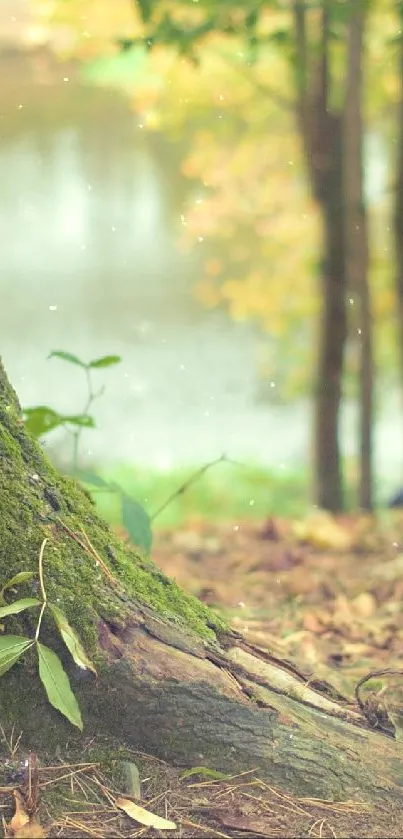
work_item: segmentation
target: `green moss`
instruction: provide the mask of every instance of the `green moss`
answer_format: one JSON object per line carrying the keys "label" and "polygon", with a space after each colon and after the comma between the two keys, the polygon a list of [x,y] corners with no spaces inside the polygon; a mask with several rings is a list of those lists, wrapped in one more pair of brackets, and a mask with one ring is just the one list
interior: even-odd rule
{"label": "green moss", "polygon": [[[214,640],[214,630],[224,629],[224,622],[196,599],[186,594],[148,559],[120,541],[99,516],[88,494],[72,479],[59,475],[47,459],[39,445],[27,435],[20,417],[18,403],[0,364],[0,583],[22,570],[37,570],[40,547],[44,537],[48,539],[44,555],[44,577],[47,596],[63,610],[71,624],[76,628],[89,655],[99,659],[100,653],[97,641],[97,627],[99,617],[122,626],[130,616],[131,601],[136,600],[149,606],[159,615],[177,623],[205,639]],[[122,597],[115,589],[96,562],[76,540],[84,541],[86,533],[100,557],[123,587]],[[23,617],[18,616],[17,624],[33,629],[35,625],[35,615],[25,612]],[[28,583],[19,589],[19,596],[33,596],[33,583]],[[61,523],[77,538],[67,532]]]}

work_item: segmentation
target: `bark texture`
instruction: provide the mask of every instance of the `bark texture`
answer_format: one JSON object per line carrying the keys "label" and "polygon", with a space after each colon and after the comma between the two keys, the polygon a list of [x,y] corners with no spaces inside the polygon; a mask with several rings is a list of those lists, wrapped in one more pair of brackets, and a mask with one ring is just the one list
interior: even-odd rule
{"label": "bark texture", "polygon": [[[395,279],[397,308],[398,335],[400,354],[400,379],[403,386],[403,40],[401,38],[399,62],[400,99],[398,113],[398,124],[397,129],[398,141],[398,145],[396,165],[396,178],[394,214],[394,237],[396,261],[396,275]],[[403,7],[401,3],[397,7],[400,26],[403,27]]]}
{"label": "bark texture", "polygon": [[[267,650],[251,646],[242,636],[231,631],[207,607],[184,593],[148,560],[120,542],[97,514],[91,500],[76,483],[57,474],[38,445],[25,434],[17,398],[0,365],[0,583],[21,570],[36,570],[42,538],[48,537],[44,565],[46,593],[64,610],[98,667],[99,677],[83,675],[70,665],[52,624],[45,620],[43,641],[59,653],[68,672],[83,713],[86,735],[116,740],[185,767],[203,764],[227,772],[258,768],[262,777],[300,796],[381,801],[400,800],[403,777],[403,748],[391,737],[371,729],[356,705],[310,675],[302,673],[291,663],[274,658]],[[1,725],[22,728],[25,746],[47,751],[81,737],[47,702],[30,656],[0,678]],[[29,611],[6,621],[6,632],[33,633],[35,624]],[[85,534],[106,566],[97,565],[85,546]],[[27,582],[21,594],[32,596],[32,584]]]}
{"label": "bark texture", "polygon": [[364,190],[363,159],[363,132],[362,99],[364,30],[367,12],[366,3],[358,4],[350,0],[350,13],[347,54],[348,63],[344,120],[344,178],[348,284],[355,304],[351,312],[352,340],[358,346],[359,364],[359,412],[360,470],[358,494],[359,507],[370,511],[373,505],[372,490],[373,479],[372,468],[373,388],[374,371],[372,331],[372,315],[371,298],[368,275],[368,229]]}
{"label": "bark texture", "polygon": [[312,193],[321,212],[322,230],[321,294],[322,306],[319,328],[319,345],[317,379],[315,398],[314,447],[315,501],[322,508],[337,511],[343,509],[343,488],[339,434],[345,347],[347,338],[346,278],[346,232],[344,220],[342,115],[331,104],[331,78],[329,68],[329,4],[323,3],[314,48],[308,36],[308,5],[306,0],[294,0],[294,24],[296,44],[295,63],[298,121]]}

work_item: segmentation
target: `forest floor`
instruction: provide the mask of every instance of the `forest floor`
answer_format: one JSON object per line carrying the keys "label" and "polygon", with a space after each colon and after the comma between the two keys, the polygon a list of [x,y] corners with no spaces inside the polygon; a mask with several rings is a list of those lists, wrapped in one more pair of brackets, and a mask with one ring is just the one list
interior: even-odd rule
{"label": "forest floor", "polygon": [[[363,516],[330,517],[319,512],[300,520],[280,519],[211,523],[194,518],[179,528],[157,531],[153,553],[155,562],[184,588],[227,616],[233,627],[280,658],[293,660],[301,670],[326,680],[349,698],[361,678],[374,671],[403,668],[403,513],[385,514],[381,520]],[[108,837],[161,837],[167,828],[161,823],[152,828],[135,820],[115,802],[130,793],[121,768],[129,763],[141,780],[137,793],[145,809],[176,824],[167,834],[176,837],[323,837],[403,837],[402,815],[358,801],[334,802],[293,798],[289,791],[269,787],[259,776],[259,766],[237,777],[218,777],[206,767],[194,767],[191,772],[180,771],[148,756],[127,750],[116,755],[108,743],[101,755],[89,741],[79,753],[64,753],[53,766],[40,764],[38,779],[40,802],[38,813],[44,832],[7,832],[11,836]],[[0,807],[8,824],[14,811],[13,788],[27,782],[27,758],[15,732],[3,732],[0,790]],[[403,709],[403,675],[376,676],[361,689],[363,698],[371,691],[380,692],[385,703]]]}

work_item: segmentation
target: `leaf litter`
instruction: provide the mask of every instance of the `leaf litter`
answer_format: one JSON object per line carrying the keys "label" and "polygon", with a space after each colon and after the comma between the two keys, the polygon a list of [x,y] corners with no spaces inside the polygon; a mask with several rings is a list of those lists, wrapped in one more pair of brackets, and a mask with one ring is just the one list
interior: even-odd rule
{"label": "leaf litter", "polygon": [[[68,763],[61,760],[54,765],[38,766],[35,799],[29,809],[26,765],[20,745],[10,758],[1,761],[0,807],[3,815],[3,835],[15,839],[26,837],[59,837],[75,839],[83,837],[127,839],[141,837],[160,838],[164,835],[177,838],[206,837],[228,839],[257,836],[317,837],[352,836],[398,836],[388,812],[381,809],[377,814],[376,827],[368,804],[351,801],[333,803],[329,801],[296,798],[265,783],[255,769],[231,777],[212,779],[208,768],[197,767],[197,773],[183,772],[141,752],[127,751],[125,757],[135,762],[140,771],[143,807],[122,796],[122,789],[99,762]],[[91,741],[84,746],[91,758]]]}
{"label": "leaf litter", "polygon": [[[293,660],[303,669],[314,671],[316,677],[329,681],[341,692],[353,696],[356,683],[371,671],[401,669],[403,665],[403,515],[395,513],[380,522],[366,515],[332,517],[318,512],[300,522],[270,519],[262,525],[251,521],[218,525],[194,521],[186,530],[161,532],[156,535],[154,561],[180,585],[226,615],[236,629],[244,634],[250,642],[266,647],[274,654]],[[389,698],[403,707],[403,677],[385,677],[381,684]],[[374,690],[373,682],[365,689]]]}
{"label": "leaf litter", "polygon": [[[400,605],[403,593],[403,517],[395,513],[379,524],[367,516],[332,517],[317,513],[301,522],[268,519],[265,523],[246,522],[215,524],[194,520],[181,530],[157,532],[153,556],[157,564],[180,585],[226,615],[234,627],[245,634],[248,640],[304,667],[353,697],[355,688],[371,672],[382,672],[370,685],[402,707],[402,676],[392,679],[389,672],[403,668],[403,618]],[[150,756],[125,749],[120,783],[101,762],[91,761],[91,741],[83,746],[80,754],[66,754],[54,765],[39,764],[34,806],[27,807],[26,770],[29,759],[24,758],[23,735],[7,734],[0,728],[0,806],[3,822],[3,835],[19,839],[11,826],[17,811],[21,836],[72,837],[160,837],[164,834],[175,837],[223,837],[229,839],[254,836],[323,837],[403,837],[403,825],[399,817],[379,806],[375,810],[364,802],[299,799],[262,781],[257,767],[239,776],[216,777],[207,766],[181,771]],[[123,767],[130,761],[138,774],[141,798],[125,787]]]}

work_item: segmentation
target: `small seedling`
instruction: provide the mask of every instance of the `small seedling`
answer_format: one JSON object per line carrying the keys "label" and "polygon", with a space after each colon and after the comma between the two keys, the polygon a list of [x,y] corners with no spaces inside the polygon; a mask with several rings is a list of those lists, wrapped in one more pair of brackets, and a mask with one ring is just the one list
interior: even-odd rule
{"label": "small seedling", "polygon": [[96,427],[95,419],[88,413],[93,404],[104,392],[104,386],[97,391],[93,388],[92,370],[109,367],[121,362],[121,357],[116,355],[109,355],[94,359],[87,363],[83,361],[73,354],[63,351],[52,351],[48,358],[57,358],[81,368],[85,374],[87,386],[87,395],[85,404],[81,413],[68,415],[61,414],[49,406],[36,406],[24,409],[23,414],[25,425],[29,432],[38,439],[58,427],[64,427],[72,436],[73,440],[72,463],[72,472],[76,473],[78,466],[78,453],[80,437],[84,429],[92,429]]}

